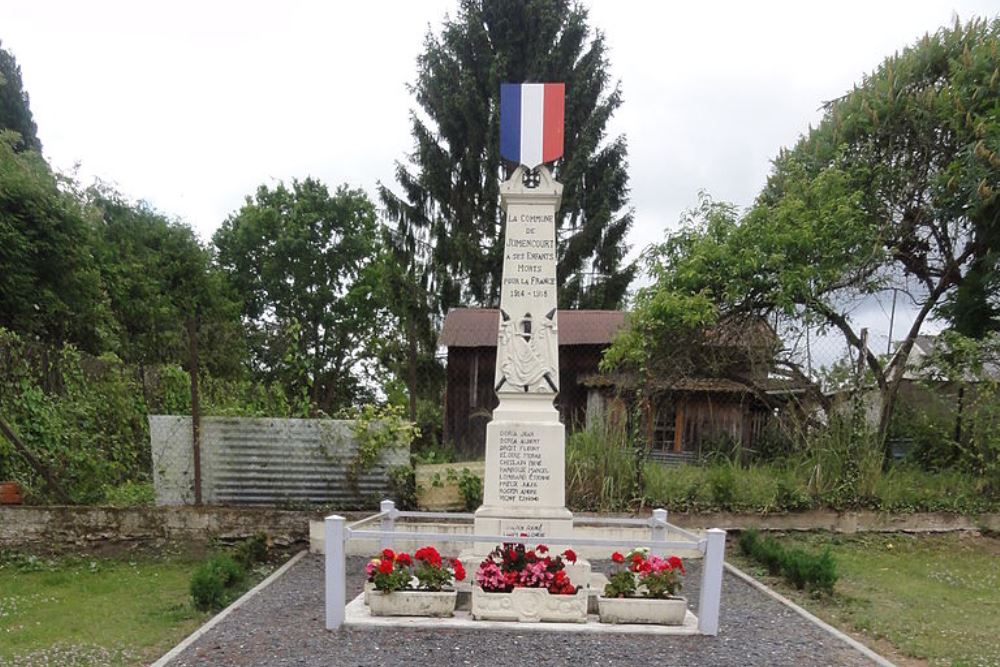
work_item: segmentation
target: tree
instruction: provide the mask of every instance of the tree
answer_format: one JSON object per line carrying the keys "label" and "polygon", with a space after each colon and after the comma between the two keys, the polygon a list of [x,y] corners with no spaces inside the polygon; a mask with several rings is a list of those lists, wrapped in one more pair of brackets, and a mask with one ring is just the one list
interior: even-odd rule
{"label": "tree", "polygon": [[498,306],[504,222],[499,209],[499,181],[510,172],[499,156],[499,93],[501,81],[565,81],[565,157],[555,164],[555,175],[564,185],[563,204],[557,218],[561,307],[614,308],[620,306],[635,269],[624,264],[626,234],[633,220],[627,205],[626,145],[623,136],[605,142],[607,122],[622,102],[618,86],[610,87],[605,41],[601,33],[591,34],[584,7],[564,0],[461,0],[457,18],[446,20],[439,36],[430,31],[418,61],[418,77],[411,89],[422,113],[410,113],[415,146],[407,164],[396,164],[401,196],[382,185],[379,192],[390,219],[397,224],[402,246],[424,244],[430,248],[426,264],[414,258],[416,278],[438,297],[430,315],[442,314],[455,305]]}
{"label": "tree", "polygon": [[41,152],[42,147],[37,135],[37,128],[30,109],[29,96],[23,88],[20,69],[13,55],[2,47],[2,42],[0,42],[0,130],[7,129],[18,133],[21,139],[14,144],[18,150],[29,150]]}
{"label": "tree", "polygon": [[229,217],[214,236],[218,261],[235,293],[242,295],[242,315],[249,332],[249,345],[255,370],[282,383],[291,396],[305,398],[316,408],[328,412],[349,406],[372,389],[366,383],[377,355],[377,340],[382,333],[384,304],[373,298],[378,279],[373,268],[378,265],[380,246],[374,206],[362,191],[341,186],[332,197],[323,183],[309,178],[272,188],[262,185],[238,212]]}
{"label": "tree", "polygon": [[113,324],[102,292],[100,274],[93,256],[93,233],[80,203],[72,193],[64,191],[38,152],[17,150],[21,139],[11,130],[0,131],[0,277],[0,326],[56,346],[72,342],[85,352],[103,352]]}
{"label": "tree", "polygon": [[95,251],[103,283],[116,324],[116,352],[125,362],[142,368],[163,364],[183,364],[189,362],[188,322],[196,318],[199,324],[201,365],[217,377],[232,377],[240,374],[245,355],[238,303],[229,293],[223,275],[214,265],[211,252],[201,244],[190,226],[167,217],[144,202],[132,202],[107,186],[97,184],[83,193],[95,220]]}
{"label": "tree", "polygon": [[[970,273],[982,280],[995,270],[995,239],[1000,188],[1000,158],[994,150],[1000,140],[996,111],[1000,93],[1000,21],[976,21],[939,31],[886,60],[847,95],[828,104],[823,120],[791,149],[780,153],[767,185],[755,205],[742,217],[731,207],[706,200],[686,228],[650,253],[656,283],[640,300],[640,320],[660,336],[691,307],[690,300],[709,301],[716,318],[722,315],[784,316],[789,323],[810,324],[838,332],[861,355],[881,393],[879,436],[884,438],[913,343],[930,314],[945,304],[961,304],[961,289]],[[882,360],[864,345],[849,313],[864,301],[892,289],[903,290],[915,306],[915,319],[892,358]],[[624,339],[612,359],[633,360],[649,349],[650,332]],[[983,295],[981,287],[969,293]]]}

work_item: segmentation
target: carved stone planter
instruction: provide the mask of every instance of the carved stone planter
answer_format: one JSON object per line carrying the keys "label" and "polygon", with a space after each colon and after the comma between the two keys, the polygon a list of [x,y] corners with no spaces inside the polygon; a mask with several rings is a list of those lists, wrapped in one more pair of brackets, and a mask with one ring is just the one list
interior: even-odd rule
{"label": "carved stone planter", "polygon": [[504,620],[526,622],[537,622],[541,621],[586,623],[587,617],[587,605],[588,593],[586,588],[581,588],[575,595],[554,595],[541,588],[515,588],[509,593],[493,593],[483,591],[478,585],[472,588],[472,615],[475,620]]}
{"label": "carved stone planter", "polygon": [[372,616],[413,616],[436,617],[451,617],[455,609],[457,597],[457,591],[442,591],[438,592],[424,591],[396,591],[389,593],[373,590],[368,593],[368,603]]}
{"label": "carved stone planter", "polygon": [[642,624],[683,625],[687,610],[687,600],[683,597],[675,597],[664,599],[638,598],[608,598],[600,596],[598,600],[599,613],[601,622],[616,624]]}

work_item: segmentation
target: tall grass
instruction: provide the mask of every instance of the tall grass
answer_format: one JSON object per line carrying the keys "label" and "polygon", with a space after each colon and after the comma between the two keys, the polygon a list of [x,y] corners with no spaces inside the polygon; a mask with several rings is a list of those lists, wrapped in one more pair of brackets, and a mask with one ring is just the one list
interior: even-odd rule
{"label": "tall grass", "polygon": [[618,511],[628,509],[638,497],[637,486],[637,452],[630,442],[624,426],[613,422],[604,422],[573,433],[569,437],[566,450],[567,497],[576,509],[607,511]]}

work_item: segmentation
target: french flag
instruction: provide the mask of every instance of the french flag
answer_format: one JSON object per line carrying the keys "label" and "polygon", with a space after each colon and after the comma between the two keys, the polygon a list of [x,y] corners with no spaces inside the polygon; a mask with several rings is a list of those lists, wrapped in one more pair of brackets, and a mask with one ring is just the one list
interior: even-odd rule
{"label": "french flag", "polygon": [[500,153],[503,158],[533,169],[541,164],[554,161],[563,155],[565,83],[536,83],[526,84],[502,83],[501,87],[500,108]]}

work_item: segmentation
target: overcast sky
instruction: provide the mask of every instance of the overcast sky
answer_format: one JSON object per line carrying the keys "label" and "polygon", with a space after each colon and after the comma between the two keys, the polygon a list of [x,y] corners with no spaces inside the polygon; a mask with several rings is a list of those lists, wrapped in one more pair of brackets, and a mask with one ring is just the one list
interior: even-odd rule
{"label": "overcast sky", "polygon": [[[258,184],[314,175],[332,186],[345,182],[373,193],[377,181],[392,183],[393,163],[411,148],[407,111],[414,105],[404,85],[413,80],[424,35],[458,6],[455,0],[333,2],[329,1],[133,2],[31,0],[3,3],[0,41],[18,60],[47,158],[63,171],[80,163],[80,177],[112,181],[122,192],[190,223],[205,240]],[[888,55],[954,19],[996,14],[996,1],[734,2],[642,2],[591,0],[590,24],[607,34],[612,75],[621,81],[625,101],[611,127],[628,138],[633,206],[637,215],[630,241],[636,251],[661,238],[704,189],[717,198],[748,205],[764,183],[772,157],[820,118],[819,105],[842,94]]]}

